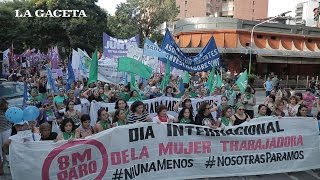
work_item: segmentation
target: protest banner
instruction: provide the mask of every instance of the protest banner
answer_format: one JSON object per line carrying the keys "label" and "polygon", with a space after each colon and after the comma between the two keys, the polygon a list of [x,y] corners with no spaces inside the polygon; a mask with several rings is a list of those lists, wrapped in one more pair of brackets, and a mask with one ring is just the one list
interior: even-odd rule
{"label": "protest banner", "polygon": [[[118,61],[117,59],[104,59],[98,61],[98,80],[103,82],[116,84],[122,81],[124,74],[123,72],[119,72],[117,71]],[[78,49],[78,55],[80,59],[78,64],[80,68],[72,67],[75,69],[79,69],[80,73],[79,74],[85,77],[89,77],[89,73],[91,62],[91,58],[84,52],[80,49]]]}
{"label": "protest banner", "polygon": [[7,76],[10,74],[9,71],[9,57],[10,49],[6,49],[8,50],[3,51],[3,55],[2,68],[2,75],[6,77]]}
{"label": "protest banner", "polygon": [[[178,116],[177,112],[173,110],[173,107],[182,99],[178,98],[166,97],[161,97],[141,101],[144,103],[147,112],[148,112],[151,118],[157,115],[156,113],[156,109],[159,105],[163,104],[166,105],[167,109],[168,109],[168,113],[176,117]],[[106,103],[93,101],[91,102],[90,113],[90,119],[91,119],[90,123],[92,126],[96,124],[97,118],[97,111],[102,108],[104,108],[108,110],[108,112],[114,112],[115,110],[115,103]],[[202,98],[191,98],[191,101],[194,112],[192,113],[196,114],[199,107],[201,103],[206,102],[208,102],[211,107],[212,107],[215,102],[218,106],[221,104],[221,95],[217,95],[219,96],[210,96]],[[216,112],[212,112],[213,117],[216,117]],[[134,102],[127,102],[128,106],[129,106]]]}
{"label": "protest banner", "polygon": [[118,59],[119,57],[126,56],[128,52],[128,46],[131,45],[139,46],[139,35],[137,35],[128,39],[119,39],[112,37],[105,33],[103,33],[103,56],[109,59]]}
{"label": "protest banner", "polygon": [[[177,45],[172,37],[171,33],[167,30],[164,38],[162,44],[161,49],[167,54],[166,58],[159,58],[162,62],[166,62],[167,59],[171,60],[170,61],[171,66],[172,66],[178,69],[191,72],[198,72],[211,70],[212,68],[219,67],[221,66],[220,57],[217,46],[216,46],[214,38],[211,37],[208,43],[207,44],[199,54],[193,57],[191,57],[182,52],[182,51],[178,45]],[[155,48],[153,47],[148,49],[149,54],[153,54],[149,51],[154,51],[154,54],[159,54],[159,51]]]}
{"label": "protest banner", "polygon": [[206,127],[187,124],[163,123],[140,123],[112,128],[81,140],[69,142],[65,141],[53,142],[31,142],[19,143],[13,141],[10,146],[10,167],[13,179],[17,180],[32,179],[41,179],[45,180],[54,179],[62,180],[71,179],[111,179],[115,180],[128,179],[189,179],[213,177],[241,176],[279,173],[320,168],[319,133],[317,121],[311,118],[304,118],[294,117],[278,119],[277,117],[267,117],[252,120],[247,123],[225,129],[213,129]]}
{"label": "protest banner", "polygon": [[153,72],[155,73],[159,73],[160,71],[160,63],[157,57],[144,55],[143,53],[143,49],[136,46],[134,46],[130,45],[128,49],[127,57],[130,57],[136,59],[140,61],[144,64],[152,68]]}

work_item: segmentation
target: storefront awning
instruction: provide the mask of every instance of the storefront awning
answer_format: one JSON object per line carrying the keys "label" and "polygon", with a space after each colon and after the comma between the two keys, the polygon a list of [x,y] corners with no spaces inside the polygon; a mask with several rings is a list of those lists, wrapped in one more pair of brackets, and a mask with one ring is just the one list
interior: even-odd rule
{"label": "storefront awning", "polygon": [[292,57],[309,58],[320,58],[320,52],[315,52],[309,51],[311,52],[303,51],[297,51],[279,50],[261,49],[253,49],[252,52],[252,54],[256,54],[260,56],[265,56],[282,57]]}
{"label": "storefront awning", "polygon": [[299,57],[293,57],[275,56],[267,56],[257,55],[256,57],[257,63],[263,63],[284,64],[320,64],[320,61],[317,60],[313,58]]}
{"label": "storefront awning", "polygon": [[[248,48],[218,48],[219,52],[219,53],[223,53],[238,54],[249,54],[249,52]],[[197,54],[201,52],[203,48],[181,48],[181,50],[185,53]]]}
{"label": "storefront awning", "polygon": [[[281,50],[263,49],[259,49],[253,48],[251,52],[253,54],[263,56],[283,57],[292,57],[311,58],[320,58],[320,52],[315,52],[309,51],[311,52],[303,51],[295,51]],[[242,47],[244,48],[218,48],[220,54],[221,53],[226,54],[226,53],[235,54],[245,54],[249,55],[250,53],[250,48],[246,48]],[[197,54],[201,52],[203,48],[181,48],[184,53],[186,53]]]}

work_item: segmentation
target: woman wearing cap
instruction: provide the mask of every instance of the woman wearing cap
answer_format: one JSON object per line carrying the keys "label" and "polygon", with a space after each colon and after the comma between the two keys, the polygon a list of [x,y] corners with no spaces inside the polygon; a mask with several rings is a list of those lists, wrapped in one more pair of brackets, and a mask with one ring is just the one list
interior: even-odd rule
{"label": "woman wearing cap", "polygon": [[29,131],[29,132],[24,133],[24,135],[22,138],[19,134],[20,131],[23,131],[30,130],[30,127],[28,123],[29,122],[22,122],[14,124],[14,127],[17,132],[17,134],[9,137],[10,138],[6,140],[3,146],[3,150],[7,157],[8,154],[9,156],[9,147],[12,141],[21,143],[33,141],[40,141],[41,137],[39,134],[35,133]]}
{"label": "woman wearing cap", "polygon": [[[8,121],[6,119],[4,114],[8,108],[8,103],[5,99],[1,99],[0,102],[0,143],[1,147],[3,146],[5,141],[9,138],[11,134],[11,130],[12,124]],[[0,176],[3,175],[3,163],[2,163],[4,159],[3,160],[2,153],[2,148],[0,148],[0,158],[1,156],[0,165]]]}
{"label": "woman wearing cap", "polygon": [[244,105],[239,103],[235,106],[236,112],[233,116],[230,117],[231,121],[234,126],[239,125],[245,122],[250,120],[250,116],[249,115],[245,113],[245,109]]}

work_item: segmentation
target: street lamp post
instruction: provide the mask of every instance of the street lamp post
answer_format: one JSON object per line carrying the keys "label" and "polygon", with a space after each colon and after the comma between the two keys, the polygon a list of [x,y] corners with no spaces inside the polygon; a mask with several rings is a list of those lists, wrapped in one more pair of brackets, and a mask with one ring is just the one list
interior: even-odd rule
{"label": "street lamp post", "polygon": [[267,23],[273,20],[279,18],[277,17],[282,17],[286,15],[286,14],[291,12],[292,11],[288,11],[283,13],[282,13],[269,19],[259,23],[254,26],[253,27],[251,31],[250,42],[249,60],[249,75],[251,74],[251,70],[252,56],[252,47],[254,39],[253,36],[254,29],[258,26],[263,25],[261,24]]}

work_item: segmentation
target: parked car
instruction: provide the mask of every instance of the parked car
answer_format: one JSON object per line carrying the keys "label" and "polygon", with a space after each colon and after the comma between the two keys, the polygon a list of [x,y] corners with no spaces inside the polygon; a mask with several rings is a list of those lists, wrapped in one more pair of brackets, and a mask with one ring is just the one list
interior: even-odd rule
{"label": "parked car", "polygon": [[10,108],[11,106],[22,107],[23,97],[24,90],[24,86],[22,83],[16,82],[11,82],[5,81],[7,82],[0,82],[0,98],[3,98],[7,100],[9,104]]}

